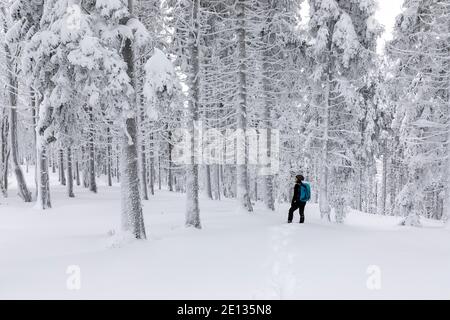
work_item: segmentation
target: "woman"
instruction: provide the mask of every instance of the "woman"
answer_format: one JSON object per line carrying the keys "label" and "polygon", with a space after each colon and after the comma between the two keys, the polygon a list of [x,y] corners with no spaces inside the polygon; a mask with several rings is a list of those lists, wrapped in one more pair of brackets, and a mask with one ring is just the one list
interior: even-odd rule
{"label": "woman", "polygon": [[306,203],[310,197],[310,187],[308,183],[304,183],[304,175],[296,175],[296,182],[294,188],[294,193],[288,215],[288,223],[292,223],[293,215],[295,210],[299,209],[300,215],[300,223],[304,223],[304,211]]}

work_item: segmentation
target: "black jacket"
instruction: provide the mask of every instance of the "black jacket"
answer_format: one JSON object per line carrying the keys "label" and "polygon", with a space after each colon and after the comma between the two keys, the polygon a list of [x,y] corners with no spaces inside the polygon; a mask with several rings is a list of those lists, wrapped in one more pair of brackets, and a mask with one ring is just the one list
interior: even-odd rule
{"label": "black jacket", "polygon": [[300,183],[296,183],[294,186],[294,193],[291,204],[293,205],[293,204],[298,202],[299,201],[300,193]]}

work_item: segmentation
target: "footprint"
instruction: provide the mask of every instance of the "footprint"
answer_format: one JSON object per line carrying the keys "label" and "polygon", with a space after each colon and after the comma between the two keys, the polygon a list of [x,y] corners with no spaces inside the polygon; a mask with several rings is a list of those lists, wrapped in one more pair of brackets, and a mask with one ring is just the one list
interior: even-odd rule
{"label": "footprint", "polygon": [[298,280],[294,272],[295,260],[296,256],[293,251],[292,235],[295,229],[285,226],[271,228],[270,233],[270,240],[268,261],[270,266],[269,271],[268,278],[266,282],[266,286],[262,291],[264,296],[270,299],[288,299],[293,298],[298,284]]}

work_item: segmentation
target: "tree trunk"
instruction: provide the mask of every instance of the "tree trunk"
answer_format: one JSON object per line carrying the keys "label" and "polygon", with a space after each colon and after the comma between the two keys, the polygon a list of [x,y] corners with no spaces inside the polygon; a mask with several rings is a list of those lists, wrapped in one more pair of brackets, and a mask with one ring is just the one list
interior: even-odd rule
{"label": "tree trunk", "polygon": [[66,181],[64,165],[64,153],[62,149],[60,149],[59,152],[59,171],[60,181],[61,185],[65,186],[66,185]]}
{"label": "tree trunk", "polygon": [[[125,120],[125,131],[122,138],[121,184],[121,189],[122,197],[121,201],[122,211],[122,227],[123,231],[132,233],[136,239],[145,239],[146,235],[139,186],[138,158],[137,145],[137,128],[135,114]],[[136,90],[136,85],[134,71],[134,56],[132,43],[130,37],[122,40],[124,42],[121,53],[127,66],[127,72],[131,82],[131,86]],[[130,16],[133,14],[133,0],[128,0],[128,5]],[[131,110],[136,111],[136,95],[132,101]],[[122,19],[121,24],[125,25],[129,22],[129,17]]]}
{"label": "tree trunk", "polygon": [[67,191],[68,197],[72,197],[71,198],[75,197],[74,193],[73,182],[74,181],[73,177],[72,158],[71,149],[69,146],[67,149]]}
{"label": "tree trunk", "polygon": [[218,164],[216,166],[216,176],[217,190],[217,194],[216,199],[219,200],[221,199],[221,187],[220,170],[221,172],[220,167],[222,165]]}
{"label": "tree trunk", "polygon": [[[145,148],[145,142],[143,138],[142,137],[141,146],[141,173],[140,171],[141,177],[141,181],[142,199],[144,200],[148,200],[148,196],[147,179],[147,172]],[[153,189],[152,186],[151,189]],[[153,196],[153,191],[152,194]]]}
{"label": "tree trunk", "polygon": [[[54,152],[51,152],[51,157],[49,154],[48,157],[48,165],[51,166],[53,175],[55,172],[56,174],[56,161],[54,159]],[[61,179],[60,170],[58,173],[58,181],[62,180]],[[49,153],[50,155],[50,152]]]}
{"label": "tree trunk", "polygon": [[38,141],[37,158],[39,163],[38,168],[38,187],[37,204],[38,208],[43,210],[51,207],[50,193],[49,184],[49,170],[47,154],[47,149],[45,145],[40,140],[44,138],[38,136]]}
{"label": "tree trunk", "polygon": [[236,168],[237,188],[237,199],[240,206],[248,212],[252,212],[253,208],[250,199],[249,193],[248,172],[247,168],[248,154],[246,134],[247,124],[247,68],[246,64],[247,60],[246,44],[247,40],[245,21],[246,17],[245,8],[245,0],[238,0],[236,5],[237,15],[238,31],[237,29],[238,41],[239,71],[239,83],[238,90],[239,102],[236,106],[237,122],[237,160]]}
{"label": "tree trunk", "polygon": [[358,173],[357,175],[358,179],[358,183],[357,202],[357,210],[361,212],[363,211],[363,205],[362,207],[363,199],[364,188],[363,183],[363,171],[362,164],[360,161],[360,165],[358,169]]}
{"label": "tree trunk", "polygon": [[[447,160],[446,158],[445,169],[444,173],[445,172],[443,205],[443,219],[447,221],[447,228],[450,229],[450,130],[447,134],[446,152]],[[447,126],[450,125],[450,117],[447,117]],[[448,101],[449,108],[450,110],[450,95],[449,93]],[[449,92],[450,92],[450,86],[449,88]]]}
{"label": "tree trunk", "polygon": [[89,121],[88,144],[88,163],[89,185],[89,190],[94,193],[97,193],[97,189],[95,171],[95,156],[94,133],[94,125],[93,112],[92,107],[89,107],[89,117],[90,123]]}
{"label": "tree trunk", "polygon": [[[36,129],[36,147],[36,156],[38,163],[38,175],[37,173],[38,180],[37,199],[36,206],[40,209],[44,210],[51,207],[50,192],[49,171],[48,158],[49,154],[48,149],[48,145],[50,138],[46,141],[44,137],[48,128],[51,123],[51,120],[49,116],[54,111],[50,108],[49,110],[42,110],[42,117],[38,118]],[[42,107],[40,101],[36,101],[36,114],[41,114],[40,112]]]}
{"label": "tree trunk", "polygon": [[325,101],[324,120],[325,128],[322,141],[323,141],[322,152],[322,163],[320,179],[320,188],[319,205],[319,209],[321,214],[321,218],[325,218],[329,221],[331,221],[330,211],[331,212],[330,206],[328,200],[328,144],[329,114],[330,104],[329,106],[330,84],[330,79],[329,74],[326,79],[325,90]]}
{"label": "tree trunk", "polygon": [[270,48],[273,44],[273,39],[271,35],[268,35],[269,39],[262,39],[267,41],[266,45],[267,47],[263,55],[263,61],[262,65],[263,69],[263,78],[264,100],[263,123],[263,129],[266,129],[261,138],[266,138],[265,151],[263,155],[267,158],[263,162],[265,165],[265,170],[263,178],[264,184],[264,202],[267,209],[274,211],[275,209],[275,202],[273,188],[273,169],[271,168],[272,158],[271,160],[272,142],[272,103],[271,95],[272,89],[269,80],[271,77],[269,70]]}
{"label": "tree trunk", "polygon": [[[442,219],[447,222],[447,229],[450,229],[450,131],[447,132],[446,155],[447,157],[445,165],[445,171],[444,190]],[[447,102],[448,108],[450,111],[450,84],[446,91],[448,91],[447,98]],[[450,117],[447,115],[447,128],[450,124]]]}
{"label": "tree trunk", "polygon": [[80,178],[79,165],[79,161],[76,161],[75,165],[76,167],[76,182],[77,186],[80,186]]}
{"label": "tree trunk", "polygon": [[266,149],[267,147],[266,154],[266,159],[267,165],[266,163],[265,169],[268,171],[263,173],[265,174],[264,178],[264,190],[265,194],[263,199],[267,209],[274,211],[275,209],[275,202],[273,186],[273,174],[271,165],[272,161],[271,157],[272,157],[271,151],[272,145],[271,137],[272,133],[270,126],[271,121],[270,120],[270,107],[266,105],[265,114],[265,119],[267,124],[266,137]]}
{"label": "tree trunk", "polygon": [[258,200],[258,173],[256,168],[255,172],[254,185],[254,198],[255,202],[258,202],[259,198]]}
{"label": "tree trunk", "polygon": [[[60,160],[60,156],[58,151],[58,180],[61,184],[62,178],[61,169],[60,171],[61,166],[59,164]],[[52,168],[56,168],[55,167],[56,162],[54,152],[52,152],[51,163],[49,163],[49,166],[52,166]]]}
{"label": "tree trunk", "polygon": [[13,67],[13,63],[12,63],[8,45],[5,43],[7,59],[8,68],[9,72],[7,72],[9,80],[9,91],[10,115],[9,119],[10,139],[10,151],[13,169],[16,177],[19,195],[25,202],[32,202],[32,195],[28,188],[19,162],[18,149],[17,119],[17,106],[18,84]]}
{"label": "tree trunk", "polygon": [[190,147],[189,162],[186,166],[186,199],[187,203],[186,208],[185,226],[190,227],[201,228],[199,204],[199,192],[198,169],[198,164],[195,156],[198,150],[196,150],[195,125],[199,118],[199,76],[199,58],[198,38],[200,25],[198,20],[199,6],[199,0],[193,0],[192,18],[193,24],[193,29],[190,33],[189,42],[189,48],[191,61],[192,65],[189,76],[191,96],[190,97],[188,110],[187,125],[190,134],[189,149]]}
{"label": "tree trunk", "polygon": [[88,150],[88,147],[82,147],[82,148],[83,159],[82,168],[83,188],[89,188],[89,182],[90,184],[89,177],[89,157],[86,153],[86,150]]}
{"label": "tree trunk", "polygon": [[206,166],[205,164],[206,182],[206,194],[208,198],[212,200],[213,198],[212,191],[211,174],[211,167],[208,163]]}
{"label": "tree trunk", "polygon": [[6,199],[7,196],[7,186],[8,182],[7,179],[9,154],[10,150],[8,144],[8,138],[9,126],[8,119],[6,111],[3,111],[3,114],[0,125],[1,133],[0,131],[1,137],[1,141],[2,143],[0,152],[0,190],[2,194]]}
{"label": "tree trunk", "polygon": [[136,239],[146,239],[139,186],[139,178],[136,141],[137,132],[136,123],[133,118],[126,119],[126,128],[128,135],[124,134],[122,143],[123,153],[121,163],[121,181],[122,203],[122,226],[124,231],[131,232]]}
{"label": "tree trunk", "polygon": [[119,157],[120,156],[116,155],[116,170],[115,168],[116,174],[116,180],[118,184],[120,181],[120,162]]}
{"label": "tree trunk", "polygon": [[155,168],[155,161],[154,142],[154,137],[152,133],[150,136],[150,158],[149,165],[150,177],[149,181],[150,191],[151,195],[154,195],[154,189],[155,175],[155,171],[154,166]]}
{"label": "tree trunk", "polygon": [[398,172],[395,168],[396,164],[397,164],[394,157],[391,157],[391,162],[389,167],[389,171],[390,173],[388,178],[389,184],[388,182],[389,188],[389,201],[390,215],[394,215],[395,210],[395,201],[397,193],[397,188],[396,186],[398,182]]}
{"label": "tree trunk", "polygon": [[[316,185],[319,186],[319,177],[318,179],[320,172],[320,167],[318,163],[318,156],[316,160],[315,159],[314,170],[314,180]],[[319,200],[319,191],[318,193],[316,188],[316,192],[312,192],[314,196],[314,203],[318,204]]]}
{"label": "tree trunk", "polygon": [[[4,40],[3,45],[5,50],[6,68],[9,86],[8,90],[9,94],[9,103],[10,107],[9,122],[10,149],[11,158],[15,176],[16,176],[18,192],[20,197],[26,202],[31,202],[32,198],[31,193],[28,189],[19,161],[19,144],[17,134],[17,98],[19,87],[17,76],[18,71],[15,67],[13,57],[8,43]],[[4,17],[3,25],[5,34],[9,30],[6,18],[6,10],[2,8],[2,13]],[[8,178],[6,174],[3,179],[5,184],[3,188],[7,191],[8,185]],[[8,162],[6,162],[6,166],[4,170],[7,174],[8,168]]]}
{"label": "tree trunk", "polygon": [[381,213],[382,215],[386,215],[386,208],[387,188],[387,177],[388,163],[387,158],[388,160],[387,151],[387,144],[385,141],[384,146],[384,150],[382,166],[382,178],[381,183],[382,181],[381,190],[381,200],[380,198],[381,206]]}
{"label": "tree trunk", "polygon": [[112,139],[110,129],[111,128],[107,127],[107,170],[108,186],[112,186]]}
{"label": "tree trunk", "polygon": [[158,190],[161,190],[162,186],[162,182],[161,169],[161,158],[159,155],[158,160]]}
{"label": "tree trunk", "polygon": [[[137,118],[141,120],[137,123],[141,134],[139,139],[140,147],[140,173],[141,179],[140,179],[142,195],[142,200],[148,200],[147,176],[146,148],[145,143],[146,143],[145,134],[145,129],[143,125],[145,118],[145,113],[144,106],[143,95],[139,89],[139,103],[138,110],[139,114]],[[139,82],[141,89],[143,86],[142,81]]]}
{"label": "tree trunk", "polygon": [[366,173],[368,170],[368,183],[366,187],[367,201],[368,205],[367,206],[367,213],[373,214],[374,212],[374,206],[375,192],[374,187],[376,186],[376,182],[374,185],[374,177],[376,174],[376,172],[370,172],[372,171],[370,165],[369,166],[366,170]]}
{"label": "tree trunk", "polygon": [[173,192],[173,181],[172,162],[172,146],[171,142],[172,134],[170,130],[168,134],[169,135],[168,152],[168,185],[169,191]]}
{"label": "tree trunk", "polygon": [[[33,130],[34,146],[33,144],[34,149],[32,150],[37,150],[37,134],[36,130],[37,126],[37,109],[38,107],[37,102],[36,95],[33,89],[31,88],[30,87],[31,105],[31,110],[32,116]],[[35,156],[37,156],[37,151],[34,156],[35,160],[35,170],[34,174],[35,182],[35,193],[37,199],[38,187],[38,165],[39,159]]]}
{"label": "tree trunk", "polygon": [[9,185],[9,163],[10,151],[8,150],[6,154],[6,159],[5,157],[6,163],[6,164],[4,168],[4,174],[3,181],[4,179],[5,196],[7,196],[7,193]]}
{"label": "tree trunk", "polygon": [[378,184],[375,178],[374,185],[373,199],[372,204],[372,214],[377,214],[378,200]]}

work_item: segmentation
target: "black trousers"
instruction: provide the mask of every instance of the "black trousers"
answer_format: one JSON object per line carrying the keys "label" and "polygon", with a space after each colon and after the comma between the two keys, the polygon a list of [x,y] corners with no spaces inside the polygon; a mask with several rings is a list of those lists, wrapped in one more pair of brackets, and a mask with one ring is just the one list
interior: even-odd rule
{"label": "black trousers", "polygon": [[297,202],[291,204],[291,208],[289,209],[288,218],[288,222],[292,222],[293,218],[293,214],[295,210],[299,209],[300,217],[300,223],[304,223],[305,218],[304,213],[306,202],[297,201]]}

